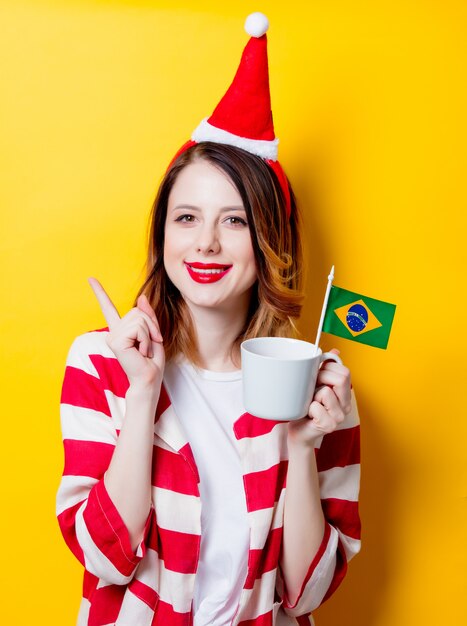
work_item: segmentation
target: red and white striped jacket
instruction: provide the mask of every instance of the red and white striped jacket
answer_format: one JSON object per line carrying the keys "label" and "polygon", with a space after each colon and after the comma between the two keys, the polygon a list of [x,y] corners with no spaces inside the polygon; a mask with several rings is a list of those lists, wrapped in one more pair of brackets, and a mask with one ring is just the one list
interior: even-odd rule
{"label": "red and white striped jacket", "polygon": [[[200,501],[197,468],[190,448],[163,386],[155,417],[152,480],[152,508],[147,520],[144,538],[136,551],[132,550],[128,532],[104,485],[103,477],[110,462],[125,412],[125,396],[129,380],[104,339],[106,330],[85,333],[75,340],[68,355],[61,400],[61,419],[65,457],[63,475],[57,496],[58,521],[66,543],[85,568],[82,600],[78,620],[78,626],[190,626],[193,621],[191,607],[200,546]],[[324,436],[316,452],[326,530],[318,553],[310,556],[310,565],[298,599],[294,605],[289,604],[278,564],[282,537],[284,500],[287,475],[287,423],[258,419],[247,413],[240,416],[233,427],[242,464],[250,533],[248,572],[233,624],[240,626],[281,626],[313,624],[310,613],[332,594],[344,577],[349,559],[360,549],[360,523],[357,503],[359,487],[359,423],[355,402],[353,411],[337,431]]]}

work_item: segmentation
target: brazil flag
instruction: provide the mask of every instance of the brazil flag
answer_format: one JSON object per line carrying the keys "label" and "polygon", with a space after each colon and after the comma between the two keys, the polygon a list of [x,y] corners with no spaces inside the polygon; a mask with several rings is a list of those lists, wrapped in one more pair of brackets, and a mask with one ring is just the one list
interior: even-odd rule
{"label": "brazil flag", "polygon": [[332,286],[330,293],[323,325],[323,331],[335,335],[386,350],[388,342],[396,307],[395,305],[354,293],[336,286]]}

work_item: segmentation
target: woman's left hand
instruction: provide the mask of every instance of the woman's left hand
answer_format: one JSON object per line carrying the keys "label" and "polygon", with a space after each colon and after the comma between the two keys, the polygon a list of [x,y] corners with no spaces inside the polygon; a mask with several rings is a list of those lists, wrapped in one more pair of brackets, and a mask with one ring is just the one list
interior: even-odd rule
{"label": "woman's left hand", "polygon": [[[351,377],[348,368],[333,361],[326,361],[320,368],[317,379],[315,393],[308,412],[308,416],[298,420],[289,422],[288,432],[289,440],[292,444],[312,446],[315,440],[324,435],[333,432],[344,420],[351,410]],[[339,350],[334,349],[330,351],[339,355]]]}

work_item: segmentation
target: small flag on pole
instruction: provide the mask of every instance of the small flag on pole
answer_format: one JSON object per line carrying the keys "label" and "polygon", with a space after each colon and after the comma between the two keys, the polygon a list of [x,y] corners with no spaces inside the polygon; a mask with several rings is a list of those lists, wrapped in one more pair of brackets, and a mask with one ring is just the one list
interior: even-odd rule
{"label": "small flag on pole", "polygon": [[323,327],[323,331],[331,334],[386,350],[395,312],[396,305],[388,303],[358,294],[333,285],[330,292]]}

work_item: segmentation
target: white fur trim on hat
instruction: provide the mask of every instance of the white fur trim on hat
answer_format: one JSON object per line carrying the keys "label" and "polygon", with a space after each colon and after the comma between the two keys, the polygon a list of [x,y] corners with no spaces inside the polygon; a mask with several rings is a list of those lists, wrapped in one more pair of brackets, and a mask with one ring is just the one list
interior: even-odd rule
{"label": "white fur trim on hat", "polygon": [[263,13],[259,12],[251,13],[246,19],[245,24],[245,30],[249,35],[253,37],[258,38],[265,34],[269,27],[269,22],[267,17]]}
{"label": "white fur trim on hat", "polygon": [[257,140],[238,136],[226,131],[213,126],[207,122],[208,118],[204,118],[192,134],[191,139],[198,143],[206,141],[230,145],[241,148],[265,159],[276,161],[278,157],[278,147],[279,139],[269,140]]}

